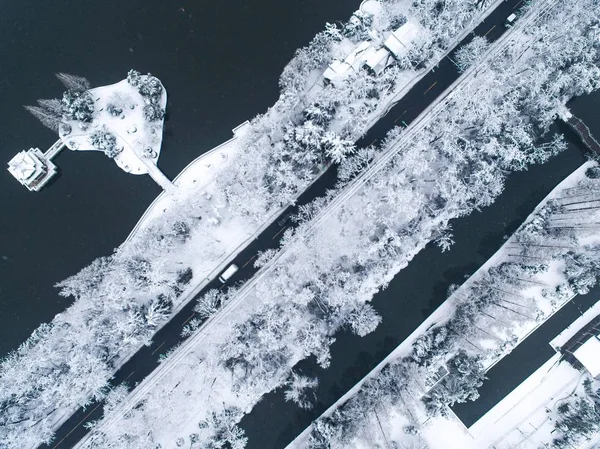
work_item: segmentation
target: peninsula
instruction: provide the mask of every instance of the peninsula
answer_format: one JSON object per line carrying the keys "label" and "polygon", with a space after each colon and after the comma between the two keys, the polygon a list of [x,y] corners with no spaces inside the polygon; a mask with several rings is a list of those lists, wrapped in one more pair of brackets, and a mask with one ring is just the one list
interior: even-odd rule
{"label": "peninsula", "polygon": [[8,171],[31,191],[38,191],[58,172],[51,160],[65,147],[77,151],[101,151],[127,173],[136,174],[148,174],[166,191],[172,190],[174,184],[156,167],[161,148],[164,119],[167,97],[166,90],[159,79],[150,74],[144,75],[130,69],[126,79],[114,84],[91,89],[87,79],[61,73],[57,75],[67,88],[61,99],[38,100],[38,106],[25,107],[46,126],[58,133],[59,139],[44,154],[37,147],[18,153],[8,164]]}

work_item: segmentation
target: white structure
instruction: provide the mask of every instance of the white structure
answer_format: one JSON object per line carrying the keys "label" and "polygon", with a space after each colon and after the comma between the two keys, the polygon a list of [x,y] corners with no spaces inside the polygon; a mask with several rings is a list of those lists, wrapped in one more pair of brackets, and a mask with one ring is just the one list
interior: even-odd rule
{"label": "white structure", "polygon": [[573,352],[573,356],[585,367],[592,377],[596,377],[600,376],[600,335],[591,337],[581,345],[578,349]]}
{"label": "white structure", "polygon": [[331,82],[332,81],[343,78],[350,71],[358,71],[365,62],[367,55],[368,55],[367,50],[373,46],[368,42],[361,42],[357,47],[344,61],[334,60],[326,70],[323,75],[325,79]]}
{"label": "white structure", "polygon": [[387,67],[393,62],[393,58],[389,51],[384,48],[382,48],[375,50],[372,46],[367,53],[365,63],[364,65],[370,69],[375,75],[379,75]]}
{"label": "white structure", "polygon": [[393,56],[384,48],[378,49],[369,42],[363,41],[357,47],[344,61],[334,60],[323,74],[324,78],[327,82],[333,82],[336,80],[343,79],[346,75],[352,71],[357,72],[362,68],[368,68],[373,74],[378,75],[388,66],[393,62]]}
{"label": "white structure", "polygon": [[31,191],[38,191],[55,175],[57,171],[56,167],[46,155],[37,148],[32,148],[26,151],[22,151],[13,157],[8,164],[8,170],[21,184],[25,186]]}
{"label": "white structure", "polygon": [[375,75],[379,75],[386,68],[393,63],[394,58],[399,59],[406,57],[412,45],[419,35],[423,34],[425,30],[418,22],[413,21],[409,21],[388,36],[381,48],[377,48],[370,42],[364,41],[359,44],[353,52],[342,61],[338,60],[334,60],[325,71],[323,75],[326,83],[334,82],[343,78],[352,71],[358,72],[362,67],[368,70]]}
{"label": "white structure", "polygon": [[424,31],[420,24],[412,21],[408,21],[391,34],[384,42],[384,47],[395,57],[399,59],[406,56],[412,44],[419,35]]}

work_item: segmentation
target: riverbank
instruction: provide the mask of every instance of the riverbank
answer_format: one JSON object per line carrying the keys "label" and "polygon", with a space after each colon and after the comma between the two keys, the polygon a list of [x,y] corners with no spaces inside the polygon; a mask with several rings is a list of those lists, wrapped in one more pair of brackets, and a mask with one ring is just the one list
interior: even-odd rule
{"label": "riverbank", "polygon": [[[481,361],[483,370],[489,369],[526,338],[570,300],[572,294],[567,290],[558,295],[552,293],[555,286],[566,284],[564,278],[559,273],[565,268],[552,267],[561,260],[554,260],[555,256],[548,255],[548,260],[540,260],[537,264],[548,262],[550,267],[536,275],[514,274],[515,278],[526,277],[510,287],[499,283],[498,267],[507,263],[533,263],[515,255],[514,245],[528,237],[530,230],[545,214],[549,202],[580,185],[588,168],[597,167],[597,163],[586,163],[553,189],[534,210],[511,238],[413,332],[366,376],[330,407],[321,417],[333,417],[332,426],[349,425],[343,415],[333,415],[344,403],[344,410],[352,410],[352,405],[348,406],[361,391],[370,389],[368,385],[377,382],[387,385],[382,379],[389,373],[398,372],[389,366],[396,364],[406,364],[417,353],[420,358],[427,357],[430,349],[435,354],[438,346],[443,346],[442,332],[429,350],[423,350],[427,334],[433,335],[456,315],[477,289],[478,295],[485,297],[487,287],[503,292],[499,298],[506,297],[505,310],[495,309],[493,318],[487,311],[471,323],[469,334],[460,340],[460,345],[470,353],[483,353]],[[394,439],[398,437],[397,429],[410,425],[416,426],[424,439],[433,447],[442,447],[440,442],[435,436],[441,434],[435,425],[443,418],[428,418],[418,400],[432,387],[427,385],[427,375],[420,371],[416,373],[407,368],[410,377],[403,381],[400,396],[405,398],[399,403],[382,392],[378,399],[388,404],[376,412],[381,434],[374,422],[369,424],[350,421],[350,425],[356,425],[361,430],[341,436],[347,445],[351,440],[353,447],[362,447],[365,441],[372,443],[386,437]],[[307,447],[310,431],[315,427],[310,427],[290,444],[290,448]],[[541,313],[539,319],[526,318],[532,314],[531,304],[524,299],[531,298]],[[430,373],[437,369],[439,362],[427,361],[426,366]],[[594,242],[584,229],[586,245]],[[433,355],[434,359],[448,359],[449,355]],[[329,441],[337,447],[339,442],[337,437]],[[564,328],[571,323],[568,317],[563,322]],[[374,416],[369,414],[368,421],[374,421]],[[526,305],[514,304],[514,300]],[[508,322],[514,325],[508,330]],[[367,429],[376,429],[370,433]],[[495,273],[489,272],[494,267]],[[395,405],[389,404],[390,399]],[[412,438],[406,435],[402,438]]]}

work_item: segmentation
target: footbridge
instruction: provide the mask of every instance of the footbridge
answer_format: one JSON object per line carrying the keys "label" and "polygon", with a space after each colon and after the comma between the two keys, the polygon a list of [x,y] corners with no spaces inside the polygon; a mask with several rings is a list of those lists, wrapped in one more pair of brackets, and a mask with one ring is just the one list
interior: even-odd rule
{"label": "footbridge", "polygon": [[58,139],[44,154],[44,156],[46,160],[50,160],[53,158],[66,146],[62,139]]}
{"label": "footbridge", "polygon": [[582,120],[571,113],[569,117],[565,121],[569,126],[578,136],[582,142],[596,157],[600,157],[600,144],[593,135],[588,127]]}

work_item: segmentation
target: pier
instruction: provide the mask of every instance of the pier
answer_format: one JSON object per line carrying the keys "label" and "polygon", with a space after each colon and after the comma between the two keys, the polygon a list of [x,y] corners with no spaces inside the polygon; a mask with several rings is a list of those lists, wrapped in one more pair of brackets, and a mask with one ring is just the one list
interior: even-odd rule
{"label": "pier", "polygon": [[66,146],[60,138],[46,152],[42,152],[39,148],[30,148],[29,150],[20,152],[11,159],[8,164],[8,171],[23,185],[31,191],[38,191],[52,179],[57,172],[57,167],[51,160]]}

